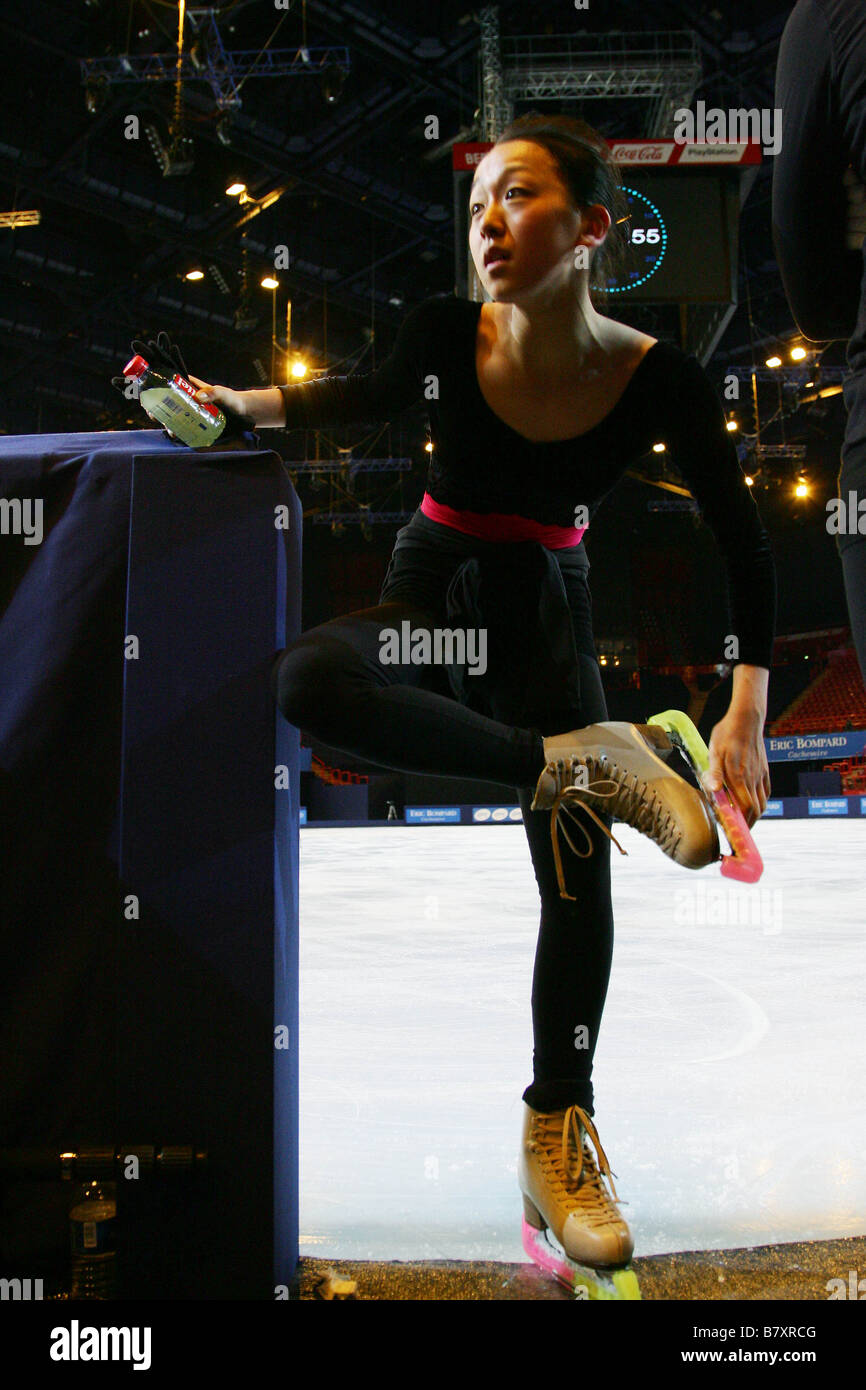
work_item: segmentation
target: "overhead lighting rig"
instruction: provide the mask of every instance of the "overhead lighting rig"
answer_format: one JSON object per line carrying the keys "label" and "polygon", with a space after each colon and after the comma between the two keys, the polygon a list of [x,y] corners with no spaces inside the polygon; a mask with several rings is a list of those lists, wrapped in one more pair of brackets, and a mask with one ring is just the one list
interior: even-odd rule
{"label": "overhead lighting rig", "polygon": [[149,122],[144,125],[145,133],[157,164],[164,177],[188,175],[194,169],[194,147],[191,138],[179,135],[170,140],[166,147],[156,126]]}
{"label": "overhead lighting rig", "polygon": [[215,282],[220,292],[224,295],[229,296],[231,292],[230,288],[218,265],[214,264],[208,265],[208,270]]}
{"label": "overhead lighting rig", "polygon": [[342,46],[318,47],[299,46],[293,49],[234,51],[226,50],[217,24],[218,12],[211,7],[188,9],[186,15],[196,36],[190,52],[178,54],[177,60],[167,53],[125,54],[80,60],[80,70],[83,83],[105,82],[106,86],[121,83],[151,83],[170,82],[179,77],[189,80],[207,81],[212,91],[217,109],[223,112],[242,107],[240,92],[244,81],[251,77],[319,77],[323,98],[332,103],[339,98],[351,66],[348,47]]}
{"label": "overhead lighting rig", "polygon": [[20,210],[18,211],[4,212],[0,213],[0,227],[14,228],[37,225],[41,222],[41,210]]}

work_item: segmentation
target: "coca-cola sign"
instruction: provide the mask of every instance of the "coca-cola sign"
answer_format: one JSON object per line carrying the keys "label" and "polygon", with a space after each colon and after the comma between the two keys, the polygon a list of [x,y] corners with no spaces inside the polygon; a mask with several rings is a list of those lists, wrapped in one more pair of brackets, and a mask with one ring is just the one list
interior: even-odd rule
{"label": "coca-cola sign", "polygon": [[619,164],[669,164],[673,150],[673,142],[615,141],[608,142],[613,160]]}

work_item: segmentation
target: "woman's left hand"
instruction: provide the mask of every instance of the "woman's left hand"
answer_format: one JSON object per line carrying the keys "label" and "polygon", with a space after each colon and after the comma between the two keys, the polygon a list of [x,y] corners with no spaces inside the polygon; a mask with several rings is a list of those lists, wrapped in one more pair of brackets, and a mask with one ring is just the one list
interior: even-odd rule
{"label": "woman's left hand", "polygon": [[713,727],[708,747],[709,768],[705,783],[711,789],[724,783],[734,799],[739,805],[749,828],[764,814],[770,792],[770,775],[763,738],[764,717],[760,710],[747,707],[742,710],[729,709],[727,715]]}

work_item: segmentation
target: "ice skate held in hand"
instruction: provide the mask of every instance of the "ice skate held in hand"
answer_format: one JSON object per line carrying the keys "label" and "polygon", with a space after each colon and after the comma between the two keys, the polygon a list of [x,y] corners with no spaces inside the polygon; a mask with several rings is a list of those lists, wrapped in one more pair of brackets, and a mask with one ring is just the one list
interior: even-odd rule
{"label": "ice skate held in hand", "polygon": [[[583,858],[594,852],[590,836],[574,811],[584,810],[624,854],[622,847],[600,819],[599,812],[620,819],[655,841],[666,855],[685,868],[699,869],[722,859],[722,873],[754,883],[762,871],[761,861],[739,807],[723,788],[710,793],[700,781],[708,768],[708,751],[691,721],[681,711],[667,711],[640,725],[623,722],[603,722],[543,739],[546,762],[538,781],[531,810],[550,809],[553,850],[561,898],[571,898],[565,887],[558,836],[560,829],[573,852]],[[677,747],[688,759],[700,782],[696,789],[662,759]],[[584,853],[575,845],[562,822],[563,815],[571,817],[585,837],[588,847]],[[729,857],[721,854],[716,825],[721,824],[733,852]]]}

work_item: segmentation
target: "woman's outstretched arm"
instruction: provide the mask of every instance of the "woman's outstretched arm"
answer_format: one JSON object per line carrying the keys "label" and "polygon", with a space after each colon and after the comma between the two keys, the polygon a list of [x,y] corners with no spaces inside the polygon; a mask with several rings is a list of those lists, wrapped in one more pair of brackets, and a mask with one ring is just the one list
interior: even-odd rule
{"label": "woman's outstretched arm", "polygon": [[209,384],[190,374],[189,381],[198,388],[197,394],[200,399],[211,401],[219,407],[223,406],[233,411],[252,426],[263,428],[285,426],[285,408],[283,395],[277,387],[255,390],[239,391],[224,386]]}
{"label": "woman's outstretched arm", "polygon": [[389,356],[373,371],[365,374],[319,377],[306,382],[246,391],[206,383],[190,375],[190,381],[204,393],[201,397],[226,406],[257,427],[308,428],[331,427],[363,421],[385,422],[423,396],[424,351],[435,316],[449,296],[437,294],[421,302],[406,313]]}

